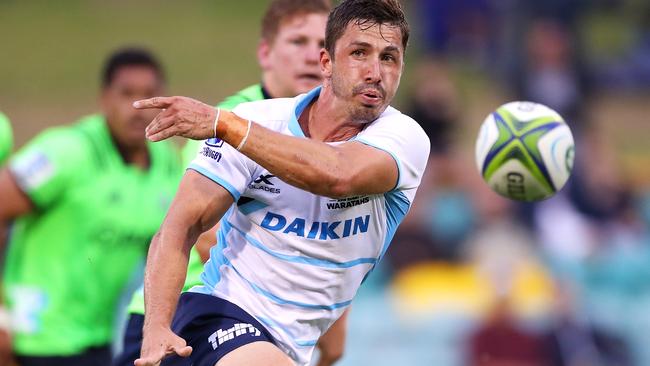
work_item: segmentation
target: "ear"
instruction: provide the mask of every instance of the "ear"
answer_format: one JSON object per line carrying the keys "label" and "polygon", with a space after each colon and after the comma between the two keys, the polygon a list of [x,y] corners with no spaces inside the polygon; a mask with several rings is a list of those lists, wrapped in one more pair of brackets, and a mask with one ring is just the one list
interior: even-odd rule
{"label": "ear", "polygon": [[330,78],[332,74],[332,60],[328,51],[324,48],[320,50],[320,66],[321,72],[325,79],[326,78]]}
{"label": "ear", "polygon": [[268,71],[271,67],[270,56],[271,50],[271,46],[267,40],[261,39],[258,45],[257,50],[257,56],[259,65],[262,71]]}
{"label": "ear", "polygon": [[98,97],[98,103],[102,112],[106,112],[108,104],[109,92],[108,87],[102,87],[101,91]]}

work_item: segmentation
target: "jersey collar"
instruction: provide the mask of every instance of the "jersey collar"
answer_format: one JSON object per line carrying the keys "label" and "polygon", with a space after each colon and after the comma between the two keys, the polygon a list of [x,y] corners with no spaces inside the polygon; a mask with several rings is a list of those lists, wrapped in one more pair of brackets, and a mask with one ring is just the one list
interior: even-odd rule
{"label": "jersey collar", "polygon": [[292,134],[297,137],[306,137],[299,124],[298,119],[306,107],[315,99],[319,96],[321,90],[321,86],[319,86],[305,94],[297,97],[297,102],[294,108],[294,113],[292,113],[291,118],[289,122],[289,129]]}

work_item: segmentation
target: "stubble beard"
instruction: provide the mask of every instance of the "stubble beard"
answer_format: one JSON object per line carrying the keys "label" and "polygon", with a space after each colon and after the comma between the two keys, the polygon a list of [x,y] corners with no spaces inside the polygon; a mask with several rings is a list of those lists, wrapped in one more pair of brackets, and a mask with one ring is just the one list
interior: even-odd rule
{"label": "stubble beard", "polygon": [[354,103],[351,99],[355,96],[354,92],[354,88],[352,88],[348,91],[343,81],[336,72],[333,72],[331,80],[332,92],[338,99],[346,101],[346,108],[350,121],[357,124],[367,124],[377,119],[385,109],[385,105],[378,108],[368,107]]}

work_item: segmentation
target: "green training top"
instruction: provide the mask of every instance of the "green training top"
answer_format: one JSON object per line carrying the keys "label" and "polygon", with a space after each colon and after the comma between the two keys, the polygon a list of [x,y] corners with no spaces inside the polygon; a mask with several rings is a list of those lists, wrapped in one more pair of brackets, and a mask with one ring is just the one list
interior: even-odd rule
{"label": "green training top", "polygon": [[11,153],[13,146],[13,136],[10,122],[8,118],[4,114],[0,112],[0,166],[2,166]]}
{"label": "green training top", "polygon": [[55,355],[65,356],[78,354],[88,347],[108,344],[113,341],[118,302],[129,280],[144,258],[151,238],[158,229],[178,186],[182,171],[179,153],[172,143],[148,143],[152,163],[147,171],[125,163],[114,144],[104,118],[98,114],[83,118],[74,125],[49,129],[40,134],[10,160],[9,166],[21,189],[29,196],[35,207],[32,213],[16,220],[8,250],[4,275],[4,295],[16,327],[13,340],[15,352],[22,355],[37,356]]}
{"label": "green training top", "polygon": [[[260,83],[246,88],[233,95],[228,97],[217,106],[225,110],[231,110],[241,103],[255,101],[265,99],[265,95]],[[203,270],[203,264],[197,251],[192,250],[190,255],[186,280],[182,291],[186,291],[197,285],[203,285],[200,276]],[[128,312],[134,314],[144,314],[145,311],[143,290],[141,286],[134,294],[128,308]],[[200,145],[202,141],[192,140],[188,140],[183,150],[183,160],[186,166],[196,157]]]}

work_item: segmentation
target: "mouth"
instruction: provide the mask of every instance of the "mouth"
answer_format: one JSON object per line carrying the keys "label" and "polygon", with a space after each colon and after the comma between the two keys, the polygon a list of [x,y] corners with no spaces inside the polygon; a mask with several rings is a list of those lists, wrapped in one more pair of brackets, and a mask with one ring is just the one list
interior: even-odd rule
{"label": "mouth", "polygon": [[139,132],[140,132],[141,129],[143,132],[151,121],[150,120],[142,119],[132,119],[129,124],[132,130]]}
{"label": "mouth", "polygon": [[373,106],[378,104],[383,100],[383,96],[382,95],[378,90],[372,89],[366,89],[359,92],[358,95],[360,95],[364,103],[365,104]]}

